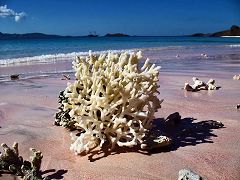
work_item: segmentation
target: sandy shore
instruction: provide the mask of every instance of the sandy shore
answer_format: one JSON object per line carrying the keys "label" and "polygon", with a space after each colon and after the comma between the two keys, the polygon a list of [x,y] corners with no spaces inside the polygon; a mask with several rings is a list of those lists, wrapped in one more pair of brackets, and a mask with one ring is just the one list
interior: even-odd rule
{"label": "sandy shore", "polygon": [[[161,179],[172,180],[177,179],[179,170],[185,168],[189,168],[199,174],[205,179],[226,179],[237,180],[240,176],[240,111],[235,109],[235,105],[240,103],[240,82],[232,80],[233,72],[214,70],[216,64],[210,62],[211,70],[207,69],[193,72],[183,71],[175,71],[160,72],[160,89],[161,93],[159,97],[165,100],[160,110],[156,114],[157,119],[165,118],[170,114],[177,111],[181,114],[182,118],[187,118],[190,120],[184,119],[189,126],[194,126],[195,122],[210,120],[220,121],[226,126],[224,128],[209,130],[202,134],[199,132],[191,136],[187,136],[178,141],[176,139],[175,144],[172,148],[165,150],[158,150],[150,153],[137,152],[136,150],[128,151],[117,148],[115,152],[104,157],[95,151],[91,154],[82,157],[74,155],[69,149],[71,142],[70,135],[64,128],[53,126],[54,116],[57,110],[58,105],[57,101],[59,91],[65,89],[67,81],[61,80],[61,74],[54,74],[40,78],[35,77],[22,79],[15,81],[2,81],[0,84],[0,143],[4,142],[10,145],[15,141],[19,142],[19,148],[21,153],[25,159],[29,159],[29,148],[34,147],[42,151],[44,156],[43,160],[42,169],[45,174],[55,179],[65,179],[69,180],[78,179]],[[185,92],[182,88],[185,82],[191,82],[192,76],[197,76],[206,81],[211,77],[215,79],[217,84],[223,87],[217,91]],[[15,179],[12,176],[3,174],[0,179]],[[222,68],[229,66],[229,64],[221,63]],[[191,117],[196,118],[193,122],[189,119]]]}

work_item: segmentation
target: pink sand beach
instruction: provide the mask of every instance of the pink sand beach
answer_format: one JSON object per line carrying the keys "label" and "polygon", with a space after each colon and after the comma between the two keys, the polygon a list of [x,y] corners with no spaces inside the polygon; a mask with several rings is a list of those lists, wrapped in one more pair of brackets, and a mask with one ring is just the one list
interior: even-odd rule
{"label": "pink sand beach", "polygon": [[[240,81],[235,81],[231,78],[236,74],[231,68],[239,65],[240,58],[238,57],[229,62],[224,60],[225,57],[217,61],[212,59],[204,60],[200,64],[190,63],[185,59],[172,59],[170,65],[164,66],[164,61],[159,75],[160,93],[159,98],[164,100],[162,107],[155,115],[156,119],[162,119],[175,112],[179,112],[184,122],[189,126],[193,126],[198,122],[209,120],[220,121],[224,124],[224,128],[214,129],[208,129],[204,133],[196,131],[194,134],[174,140],[172,147],[165,149],[158,149],[149,153],[140,151],[134,149],[116,148],[114,152],[107,154],[100,153],[96,150],[91,153],[84,156],[77,156],[69,149],[71,142],[70,132],[62,127],[54,126],[54,115],[58,110],[58,95],[60,91],[66,88],[67,80],[61,80],[61,73],[54,73],[55,69],[71,70],[71,61],[49,64],[27,65],[16,66],[0,67],[1,74],[7,74],[20,73],[26,71],[36,72],[31,75],[21,76],[19,80],[10,80],[9,75],[2,78],[0,84],[0,143],[4,142],[11,146],[15,140],[19,145],[20,152],[25,159],[29,159],[29,148],[32,147],[42,151],[43,156],[42,168],[44,175],[48,175],[54,179],[64,179],[68,180],[85,179],[153,179],[173,180],[178,178],[178,171],[185,168],[188,168],[200,175],[205,179],[216,180],[238,180],[240,176],[240,111],[234,107],[240,103]],[[202,80],[207,81],[211,78],[215,79],[217,85],[221,86],[220,90],[212,91],[186,92],[183,88],[185,82],[191,82],[194,75]],[[144,56],[154,60],[154,57],[161,59],[155,51],[145,51]],[[14,179],[16,178],[8,174],[1,174],[0,179]],[[42,69],[51,73],[40,76],[38,72]],[[74,73],[69,73],[72,79],[74,79]]]}

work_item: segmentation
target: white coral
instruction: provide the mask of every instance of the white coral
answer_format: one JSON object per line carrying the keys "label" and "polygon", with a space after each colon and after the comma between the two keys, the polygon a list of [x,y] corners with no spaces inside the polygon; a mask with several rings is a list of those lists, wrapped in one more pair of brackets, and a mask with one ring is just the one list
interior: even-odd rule
{"label": "white coral", "polygon": [[77,57],[73,65],[76,72],[76,81],[69,84],[63,94],[69,99],[64,103],[64,111],[70,110],[69,114],[76,122],[75,126],[82,128],[84,131],[79,137],[71,135],[74,142],[71,146],[71,150],[78,154],[86,152],[99,145],[101,147],[106,142],[110,144],[112,149],[115,145],[131,147],[142,143],[146,130],[150,129],[154,118],[154,114],[160,106],[161,102],[157,97],[158,91],[158,74],[159,66],[151,65],[148,58],[140,69],[139,65],[142,57],[141,52],[116,54],[110,53],[106,54],[94,55],[90,52],[88,56]]}
{"label": "white coral", "polygon": [[206,83],[200,80],[196,77],[193,77],[192,79],[194,83],[193,85],[189,85],[189,83],[185,83],[183,90],[184,89],[188,91],[193,91],[208,90],[216,90],[220,88],[220,86],[216,86],[215,84],[215,80],[213,79],[211,79]]}
{"label": "white coral", "polygon": [[235,75],[233,76],[233,80],[240,80],[240,73],[239,75]]}

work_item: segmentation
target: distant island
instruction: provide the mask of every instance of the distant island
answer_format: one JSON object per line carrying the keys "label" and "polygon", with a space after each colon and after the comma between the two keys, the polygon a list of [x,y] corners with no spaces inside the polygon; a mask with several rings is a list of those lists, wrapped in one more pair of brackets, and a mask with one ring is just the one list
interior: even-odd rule
{"label": "distant island", "polygon": [[[89,35],[81,36],[68,36],[56,35],[52,35],[41,33],[34,33],[18,34],[14,33],[14,34],[0,32],[0,40],[21,39],[44,39],[63,38],[71,38],[86,37],[90,37],[94,38],[99,37],[130,37],[130,35],[121,33],[107,33],[106,35],[102,36],[97,35],[95,31],[91,32],[90,31]],[[233,25],[229,30],[225,30],[213,33],[197,33],[187,36],[194,37],[213,37],[236,36],[240,36],[240,27],[236,25]]]}
{"label": "distant island", "polygon": [[228,30],[226,30],[213,33],[209,33],[205,34],[203,33],[197,33],[190,36],[197,37],[215,37],[230,36],[240,36],[240,27],[236,25],[234,25]]}
{"label": "distant island", "polygon": [[109,33],[104,36],[106,37],[129,37],[130,35],[119,33],[112,33],[114,34]]}
{"label": "distant island", "polygon": [[60,38],[73,37],[75,36],[65,36],[55,35],[51,35],[40,33],[31,33],[21,34],[17,34],[1,33],[0,31],[0,40],[16,39],[45,39],[56,38]]}
{"label": "distant island", "polygon": [[98,37],[99,35],[95,32],[97,31],[90,31],[88,37]]}
{"label": "distant island", "polygon": [[[19,34],[13,33],[15,34],[5,33],[0,32],[0,40],[20,39],[44,39],[61,38],[68,38],[85,37],[91,37],[95,38],[96,37],[100,37],[95,33],[90,33],[89,35],[83,36],[66,36],[56,35],[52,35],[41,33],[33,33]],[[105,37],[126,37],[130,36],[130,35],[119,33],[109,33],[104,36]]]}

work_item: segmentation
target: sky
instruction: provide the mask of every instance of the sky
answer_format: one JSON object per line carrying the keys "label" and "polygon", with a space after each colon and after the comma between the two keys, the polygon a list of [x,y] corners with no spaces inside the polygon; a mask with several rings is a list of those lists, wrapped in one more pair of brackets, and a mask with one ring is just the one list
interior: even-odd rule
{"label": "sky", "polygon": [[174,35],[186,35],[201,32],[205,33],[218,31],[230,28],[232,24],[240,25],[240,0],[0,0],[0,32],[7,33],[22,33],[39,32],[48,34],[71,35],[87,35],[91,31],[95,31],[100,35],[104,35],[107,33],[123,33],[131,35],[149,35],[154,36],[161,35],[165,36]]}

